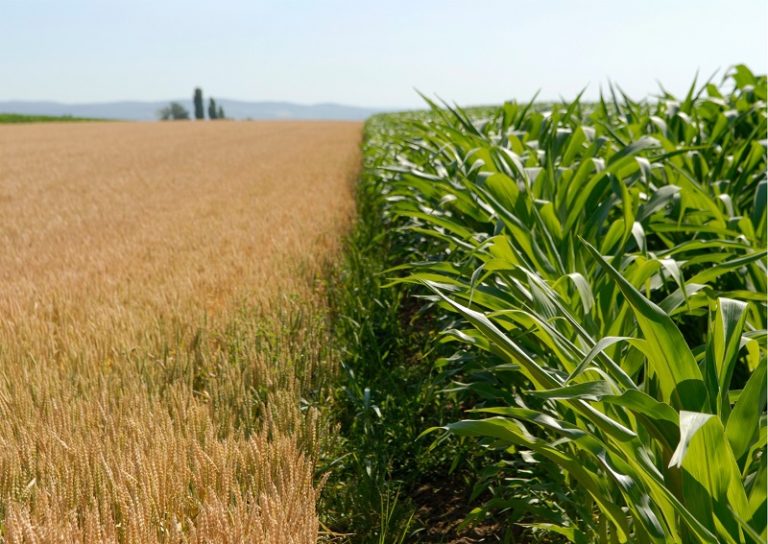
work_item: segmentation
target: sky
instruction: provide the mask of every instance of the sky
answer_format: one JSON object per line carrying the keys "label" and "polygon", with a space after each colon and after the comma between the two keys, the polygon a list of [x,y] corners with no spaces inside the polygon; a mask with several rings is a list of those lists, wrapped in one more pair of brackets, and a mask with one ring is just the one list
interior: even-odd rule
{"label": "sky", "polygon": [[195,86],[216,97],[249,100],[281,100],[308,104],[326,102],[385,108],[412,108],[423,104],[415,90],[464,105],[499,103],[508,99],[529,100],[537,90],[542,99],[572,98],[586,86],[585,97],[594,98],[611,79],[634,98],[643,98],[658,91],[658,81],[675,94],[684,93],[698,71],[703,79],[736,63],[745,63],[760,74],[768,71],[768,0],[507,0],[382,0],[378,1],[348,0],[215,0],[0,0],[0,100],[54,100],[64,102],[100,102],[120,100],[161,100],[190,97]]}

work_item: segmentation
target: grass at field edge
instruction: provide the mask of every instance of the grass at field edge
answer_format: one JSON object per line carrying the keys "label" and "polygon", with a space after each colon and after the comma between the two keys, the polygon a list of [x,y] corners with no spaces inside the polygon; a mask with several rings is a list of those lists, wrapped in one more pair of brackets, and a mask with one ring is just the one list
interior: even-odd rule
{"label": "grass at field edge", "polygon": [[[472,457],[473,444],[457,441],[445,443],[433,450],[431,437],[419,438],[423,430],[458,415],[460,407],[448,405],[439,397],[444,386],[433,366],[423,363],[433,357],[436,347],[434,331],[429,315],[423,315],[406,286],[387,286],[390,268],[398,265],[402,249],[397,246],[396,234],[383,219],[378,167],[384,156],[376,141],[377,121],[389,117],[385,114],[370,118],[364,127],[363,168],[357,190],[357,221],[346,242],[343,261],[331,273],[329,300],[334,341],[342,354],[330,414],[338,429],[332,448],[324,453],[317,473],[328,476],[318,507],[324,534],[320,541],[350,544],[420,542],[470,542],[475,540],[459,540],[460,524],[469,511],[469,499],[476,476],[468,465],[457,460]],[[485,537],[499,529],[492,521],[470,533]]]}
{"label": "grass at field edge", "polygon": [[107,119],[103,119],[76,117],[67,115],[61,116],[35,115],[31,115],[8,113],[0,113],[0,124],[20,124],[35,123],[58,122],[100,122],[107,121]]}

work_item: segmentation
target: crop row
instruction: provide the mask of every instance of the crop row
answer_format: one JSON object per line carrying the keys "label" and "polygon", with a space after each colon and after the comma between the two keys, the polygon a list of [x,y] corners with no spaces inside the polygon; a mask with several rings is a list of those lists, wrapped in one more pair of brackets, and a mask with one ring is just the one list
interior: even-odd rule
{"label": "crop row", "polygon": [[764,542],[766,535],[766,79],[738,65],[718,84],[694,85],[682,100],[665,92],[654,102],[635,102],[616,89],[594,105],[577,100],[542,109],[514,103],[475,112],[433,104],[429,116],[379,117],[369,122],[369,145],[381,149],[387,160],[374,182],[401,266],[391,271],[394,283],[407,284],[422,299],[447,356],[422,361],[450,379],[452,403],[465,409],[467,419],[445,423],[434,435],[436,448],[450,435],[476,438],[489,457],[477,494],[487,499],[478,516],[488,513],[562,535],[572,542]]}

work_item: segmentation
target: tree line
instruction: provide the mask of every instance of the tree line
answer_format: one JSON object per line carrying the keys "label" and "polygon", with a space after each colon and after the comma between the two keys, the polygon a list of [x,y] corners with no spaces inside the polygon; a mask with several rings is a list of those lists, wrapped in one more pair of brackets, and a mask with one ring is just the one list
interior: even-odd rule
{"label": "tree line", "polygon": [[[181,104],[177,102],[172,102],[157,113],[161,120],[186,120],[190,119],[190,112]],[[205,113],[203,91],[198,87],[194,89],[193,97],[194,115],[196,120],[205,120]],[[226,119],[226,115],[222,106],[216,104],[215,98],[210,97],[207,110],[208,115],[208,119],[214,120],[219,119]]]}

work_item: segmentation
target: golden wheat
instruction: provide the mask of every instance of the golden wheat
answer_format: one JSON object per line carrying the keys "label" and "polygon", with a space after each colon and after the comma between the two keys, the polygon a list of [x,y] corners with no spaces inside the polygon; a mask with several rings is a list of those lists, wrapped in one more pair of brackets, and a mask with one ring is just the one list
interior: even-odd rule
{"label": "golden wheat", "polygon": [[0,127],[0,520],[0,542],[230,542],[309,543],[317,539],[314,469],[321,433],[317,409],[300,407],[300,398],[320,389],[333,366],[322,306],[322,267],[338,255],[341,236],[351,221],[360,132],[358,123],[207,123],[47,125]]}

